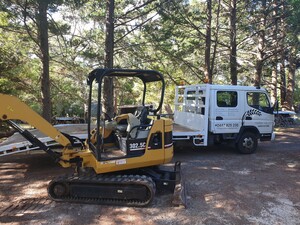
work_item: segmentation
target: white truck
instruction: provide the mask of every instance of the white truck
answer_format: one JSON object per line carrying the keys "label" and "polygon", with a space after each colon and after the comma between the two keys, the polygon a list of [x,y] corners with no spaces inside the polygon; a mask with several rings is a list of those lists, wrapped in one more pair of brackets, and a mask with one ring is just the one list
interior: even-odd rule
{"label": "white truck", "polygon": [[174,143],[185,141],[191,141],[196,146],[207,146],[213,144],[218,144],[227,141],[234,141],[236,147],[238,151],[245,154],[249,154],[255,152],[258,144],[258,140],[263,141],[267,141],[274,140],[275,136],[273,129],[274,127],[274,117],[273,113],[274,107],[271,106],[270,100],[267,92],[264,88],[244,86],[222,85],[201,84],[199,85],[177,86],[175,92],[175,108],[174,113],[173,136]]}

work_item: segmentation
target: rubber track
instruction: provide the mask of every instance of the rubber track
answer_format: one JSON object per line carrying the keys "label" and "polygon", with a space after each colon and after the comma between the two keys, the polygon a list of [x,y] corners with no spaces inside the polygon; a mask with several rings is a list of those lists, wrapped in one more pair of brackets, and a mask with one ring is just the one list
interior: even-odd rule
{"label": "rubber track", "polygon": [[[69,176],[63,176],[53,179],[50,183],[48,187],[48,193],[51,199],[55,201],[64,202],[69,202],[89,204],[101,204],[110,205],[133,206],[142,207],[147,205],[151,203],[154,197],[156,189],[155,183],[150,177],[143,175],[90,175],[84,176],[73,175]],[[103,184],[108,185],[108,184],[115,185],[126,185],[130,184],[146,186],[147,190],[147,198],[143,201],[138,200],[116,199],[98,198],[80,197],[70,196],[70,195],[62,197],[57,197],[52,194],[53,193],[52,189],[54,183],[61,183],[69,185],[75,184],[94,185],[99,185]]]}

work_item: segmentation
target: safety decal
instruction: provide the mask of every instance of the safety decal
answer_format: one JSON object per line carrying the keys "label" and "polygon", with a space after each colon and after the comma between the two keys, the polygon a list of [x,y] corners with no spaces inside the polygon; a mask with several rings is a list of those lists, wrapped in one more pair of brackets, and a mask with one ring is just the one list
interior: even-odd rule
{"label": "safety decal", "polygon": [[168,144],[164,145],[165,148],[168,148],[173,146],[173,143]]}
{"label": "safety decal", "polygon": [[259,110],[255,109],[251,109],[249,110],[245,113],[245,117],[246,116],[256,115],[261,116],[262,114]]}
{"label": "safety decal", "polygon": [[116,160],[116,165],[122,165],[127,163],[126,159],[119,159],[121,160]]}

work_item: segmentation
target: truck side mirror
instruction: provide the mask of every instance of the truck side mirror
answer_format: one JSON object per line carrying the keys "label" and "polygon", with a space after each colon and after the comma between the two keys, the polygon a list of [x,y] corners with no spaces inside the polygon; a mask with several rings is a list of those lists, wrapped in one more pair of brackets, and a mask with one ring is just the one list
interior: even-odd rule
{"label": "truck side mirror", "polygon": [[276,110],[278,111],[278,100],[276,100],[272,107],[272,111],[273,113],[275,109]]}

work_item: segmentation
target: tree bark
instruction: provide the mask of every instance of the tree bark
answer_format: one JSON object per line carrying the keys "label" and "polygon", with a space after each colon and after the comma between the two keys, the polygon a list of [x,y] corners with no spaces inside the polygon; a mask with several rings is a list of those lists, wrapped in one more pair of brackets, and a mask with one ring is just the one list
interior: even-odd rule
{"label": "tree bark", "polygon": [[285,63],[285,59],[284,59],[285,57],[284,50],[281,55],[281,60],[279,68],[280,80],[280,97],[281,105],[283,106],[285,105],[286,97],[286,87],[287,89],[286,80]]}
{"label": "tree bark", "polygon": [[50,86],[49,63],[49,53],[48,30],[48,22],[47,15],[48,1],[44,0],[39,0],[38,3],[38,29],[40,46],[41,54],[42,67],[41,82],[41,86],[42,108],[42,115],[46,120],[50,122],[51,121],[52,109],[50,91]]}
{"label": "tree bark", "polygon": [[277,99],[277,81],[278,83],[277,78],[278,75],[277,70],[277,60],[275,60],[274,64],[272,66],[272,75],[270,76],[272,76],[271,80],[272,78],[271,91],[271,100],[274,104]]}
{"label": "tree bark", "polygon": [[260,86],[261,82],[262,71],[263,67],[263,62],[261,58],[259,56],[259,59],[257,59],[256,66],[256,73],[254,82],[254,86]]}
{"label": "tree bark", "polygon": [[[285,41],[286,37],[286,23],[283,17],[281,17],[280,20],[280,27],[282,40],[280,44],[281,49],[280,54],[281,52],[279,59],[280,57],[280,99],[282,107],[283,108],[289,108],[287,101],[287,84],[286,69],[287,69],[285,64],[287,52],[286,51],[286,45]],[[282,6],[284,12],[286,10],[284,0]],[[293,57],[292,57],[288,59],[292,61],[293,61]],[[292,50],[288,52],[291,55]]]}
{"label": "tree bark", "polygon": [[260,86],[261,84],[262,72],[264,60],[265,52],[265,37],[266,19],[266,0],[262,0],[262,16],[260,20],[258,36],[257,56],[256,65],[256,71],[254,83],[255,86]]}
{"label": "tree bark", "polygon": [[295,82],[296,64],[296,61],[294,57],[294,52],[295,51],[291,50],[289,59],[288,70],[287,86],[286,93],[286,103],[285,105],[287,110],[294,110],[294,103],[293,98],[294,94]]}
{"label": "tree bark", "polygon": [[[274,58],[272,62],[272,66],[271,83],[271,100],[274,104],[277,99],[277,94],[278,76],[278,68],[277,70],[279,55],[279,50],[281,45],[280,42],[280,38],[278,38],[278,34],[274,36],[275,46],[275,53]],[[278,16],[279,18],[279,13],[277,5],[278,1],[274,1],[273,4],[274,11],[273,12],[273,18],[275,26],[274,27],[274,33],[277,34],[280,32],[279,27],[279,23]]]}
{"label": "tree bark", "polygon": [[205,64],[204,73],[206,82],[211,84],[212,82],[212,75],[210,65],[210,58],[211,38],[211,31],[212,13],[212,5],[211,0],[207,0],[207,19],[206,26],[205,49]]}
{"label": "tree bark", "polygon": [[[106,7],[107,12],[106,15],[106,29],[105,50],[105,67],[108,68],[113,68],[113,64],[114,44],[114,0],[107,0]],[[111,78],[106,77],[104,80],[104,95],[103,93],[104,101],[104,109],[107,114],[111,117],[113,116],[115,110],[114,109],[114,92],[113,79]]]}
{"label": "tree bark", "polygon": [[231,0],[230,3],[230,66],[231,80],[231,84],[233,85],[237,85],[237,52],[236,33],[236,13],[237,1],[235,0]]}
{"label": "tree bark", "polygon": [[216,57],[218,44],[219,38],[219,26],[220,12],[220,8],[221,4],[220,1],[222,0],[218,0],[218,4],[216,16],[216,26],[214,38],[215,38],[215,42],[213,48],[213,52],[211,61],[210,72],[211,76],[213,76],[213,75],[215,64]]}

